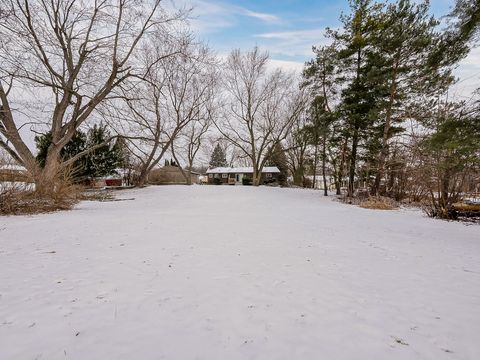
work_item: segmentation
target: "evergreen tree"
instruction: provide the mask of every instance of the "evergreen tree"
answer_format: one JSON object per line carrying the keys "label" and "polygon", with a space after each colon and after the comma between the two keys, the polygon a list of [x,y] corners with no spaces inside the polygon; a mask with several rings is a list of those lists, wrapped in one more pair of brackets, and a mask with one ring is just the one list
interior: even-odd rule
{"label": "evergreen tree", "polygon": [[221,146],[217,144],[212,154],[211,159],[209,164],[211,168],[220,167],[226,167],[227,165],[226,156],[224,151]]}
{"label": "evergreen tree", "polygon": [[[315,187],[316,183],[317,168],[319,157],[322,162],[322,172],[324,191],[324,195],[328,196],[327,187],[326,174],[327,152],[327,147],[331,147],[332,143],[327,144],[331,138],[334,123],[339,121],[339,115],[334,107],[340,81],[337,75],[338,71],[337,64],[338,50],[335,43],[329,47],[313,48],[316,54],[316,58],[308,63],[303,73],[304,81],[304,86],[308,86],[314,98],[310,105],[309,114],[309,123],[304,127],[310,144],[314,146],[313,167],[313,180],[312,187]],[[319,146],[322,147],[319,154]]]}
{"label": "evergreen tree", "polygon": [[373,48],[374,34],[382,24],[379,15],[384,6],[379,4],[374,4],[369,0],[350,0],[351,16],[342,16],[343,29],[330,33],[340,47],[337,58],[343,69],[343,79],[346,83],[342,92],[341,111],[346,120],[350,142],[349,181],[348,191],[349,196],[353,196],[358,152],[361,141],[367,138],[367,132],[373,124],[376,117],[377,105],[382,89],[372,76],[371,72],[375,65],[371,60]]}
{"label": "evergreen tree", "polygon": [[[80,130],[77,130],[72,138],[64,147],[61,151],[61,155],[62,161],[65,161],[85,150],[87,145],[87,137],[85,133]],[[45,167],[45,160],[47,156],[48,149],[52,141],[51,131],[45,134],[35,136],[35,141],[38,152],[36,158],[37,161],[41,167]],[[80,178],[84,175],[85,159],[81,158],[74,163],[73,168],[73,178]]]}
{"label": "evergreen tree", "polygon": [[93,128],[88,131],[87,149],[105,143],[105,144],[88,153],[85,160],[85,175],[88,177],[101,177],[114,174],[117,167],[121,165],[121,149],[117,146],[112,146],[108,141],[111,136],[111,134],[103,124],[97,125],[95,124]]}
{"label": "evergreen tree", "polygon": [[446,31],[443,32],[440,40],[437,45],[435,50],[429,55],[430,66],[448,66],[456,63],[468,55],[472,47],[478,46],[478,42],[480,39],[480,1],[476,0],[457,0],[454,8],[447,18],[449,25]]}
{"label": "evergreen tree", "polygon": [[[86,153],[75,162],[72,167],[72,176],[74,181],[81,181],[87,178],[100,177],[110,175],[115,173],[115,168],[128,166],[128,156],[126,153],[126,146],[120,138],[112,146],[107,142],[111,135],[104,125],[95,126],[86,134],[78,129],[69,142],[64,147],[61,152],[62,161],[65,161],[95,146],[105,143],[107,144]],[[48,149],[52,140],[51,133],[35,136],[38,153],[36,158],[40,166],[44,166]]]}
{"label": "evergreen tree", "polygon": [[401,0],[389,5],[379,16],[381,24],[372,35],[373,50],[369,54],[372,65],[371,76],[382,87],[382,95],[378,103],[378,122],[371,133],[369,147],[370,159],[375,173],[375,180],[371,190],[374,195],[378,194],[381,180],[384,176],[385,172],[386,161],[389,155],[389,139],[395,135],[401,133],[405,130],[400,126],[407,116],[405,113],[421,98],[436,95],[450,83],[451,79],[449,68],[443,67],[430,68],[428,61],[429,55],[437,44],[438,38],[435,27],[439,24],[429,13],[429,4],[425,2],[417,4],[409,0]]}

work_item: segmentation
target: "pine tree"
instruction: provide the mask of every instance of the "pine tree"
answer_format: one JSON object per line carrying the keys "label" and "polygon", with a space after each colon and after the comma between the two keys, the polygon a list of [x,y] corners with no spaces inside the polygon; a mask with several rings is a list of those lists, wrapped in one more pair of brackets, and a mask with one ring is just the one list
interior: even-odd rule
{"label": "pine tree", "polygon": [[93,128],[89,130],[88,134],[87,147],[91,147],[106,143],[106,144],[92,151],[86,156],[85,167],[85,175],[88,177],[101,177],[111,175],[115,173],[115,169],[120,166],[121,160],[121,155],[119,147],[112,146],[108,143],[108,139],[111,137],[110,133],[103,124],[97,125],[95,124]]}
{"label": "pine tree", "polygon": [[373,35],[381,25],[379,15],[384,5],[374,4],[369,0],[350,0],[351,16],[342,16],[343,29],[330,33],[340,48],[337,58],[343,69],[343,76],[346,83],[342,92],[341,111],[346,120],[350,142],[349,177],[348,195],[353,196],[358,153],[361,142],[367,137],[367,133],[373,124],[376,116],[378,99],[382,91],[375,80],[371,75],[371,71],[374,65],[371,60],[371,56],[374,39]]}
{"label": "pine tree", "polygon": [[372,140],[370,144],[371,158],[376,174],[374,183],[372,187],[372,194],[378,194],[380,183],[385,173],[386,161],[389,155],[389,139],[405,130],[400,125],[405,119],[406,105],[411,107],[418,98],[436,94],[438,88],[442,88],[451,81],[448,68],[441,67],[431,68],[428,63],[429,55],[437,43],[437,36],[435,28],[439,23],[429,13],[429,6],[426,2],[417,4],[409,0],[401,0],[390,5],[379,15],[382,25],[373,34],[373,50],[370,54],[371,62],[375,65],[370,74],[378,84],[382,84],[384,93],[378,104],[378,125],[370,138]]}
{"label": "pine tree", "polygon": [[[338,71],[337,64],[338,50],[335,43],[329,47],[313,48],[316,54],[316,58],[308,63],[303,73],[304,81],[304,86],[308,86],[314,98],[310,105],[309,114],[310,123],[305,126],[305,130],[309,140],[310,145],[314,145],[313,168],[313,181],[312,186],[315,187],[318,161],[320,157],[322,163],[322,173],[324,189],[324,195],[328,196],[326,176],[327,148],[333,143],[327,144],[333,132],[333,127],[334,123],[339,121],[339,115],[334,106],[340,81],[337,75]],[[321,146],[321,150],[319,155],[319,146]]]}
{"label": "pine tree", "polygon": [[[61,155],[62,161],[65,161],[85,150],[87,145],[87,137],[85,133],[80,130],[77,130],[72,138],[61,151]],[[35,136],[35,141],[38,152],[36,158],[37,161],[40,167],[44,167],[48,149],[52,141],[51,131],[45,134]],[[85,159],[81,158],[74,163],[72,174],[75,179],[81,179],[84,175]]]}
{"label": "pine tree", "polygon": [[429,57],[430,66],[447,66],[458,63],[462,59],[468,55],[472,47],[478,46],[480,38],[480,2],[477,0],[457,0],[454,8],[447,18],[449,26],[442,34],[441,38],[436,47],[431,53]]}
{"label": "pine tree", "polygon": [[224,151],[221,146],[217,144],[212,154],[211,159],[209,164],[211,168],[220,167],[226,167],[227,165],[226,156]]}

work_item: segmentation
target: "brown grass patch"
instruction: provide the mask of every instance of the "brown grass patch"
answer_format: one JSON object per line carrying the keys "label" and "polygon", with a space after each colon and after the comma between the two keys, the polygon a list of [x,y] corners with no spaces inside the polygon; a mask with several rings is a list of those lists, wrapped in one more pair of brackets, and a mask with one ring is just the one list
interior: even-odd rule
{"label": "brown grass patch", "polygon": [[35,186],[32,179],[28,179],[28,182],[5,182],[0,183],[0,215],[25,215],[50,212],[62,210],[69,210],[81,199],[81,195],[83,190],[83,186],[72,184],[69,171],[62,171],[48,187],[43,187],[40,192]]}
{"label": "brown grass patch", "polygon": [[70,210],[78,201],[78,188],[71,188],[67,194],[66,190],[62,190],[62,192],[55,192],[47,196],[39,194],[33,190],[24,187],[14,186],[12,187],[7,187],[0,190],[0,215],[24,215],[51,212],[61,210]]}
{"label": "brown grass patch", "polygon": [[102,202],[109,201],[113,201],[115,198],[112,192],[111,191],[99,190],[90,190],[86,191],[83,191],[80,195],[80,196],[79,200],[94,201],[98,201]]}
{"label": "brown grass patch", "polygon": [[384,210],[392,210],[398,207],[398,206],[395,201],[389,198],[383,197],[369,197],[360,202],[359,206],[363,208],[369,209]]}

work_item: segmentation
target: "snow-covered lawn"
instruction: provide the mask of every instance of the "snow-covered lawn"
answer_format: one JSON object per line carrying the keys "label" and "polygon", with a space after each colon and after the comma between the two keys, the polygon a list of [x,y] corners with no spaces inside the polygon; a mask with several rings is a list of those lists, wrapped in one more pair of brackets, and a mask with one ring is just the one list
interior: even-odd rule
{"label": "snow-covered lawn", "polygon": [[480,359],[480,227],[429,219],[417,211],[375,211],[341,204],[322,197],[320,192],[287,189],[216,186],[169,186],[119,192],[118,197],[136,199],[116,202],[83,202],[72,211],[26,217],[0,217],[0,359],[102,359],[263,359],[367,359]]}

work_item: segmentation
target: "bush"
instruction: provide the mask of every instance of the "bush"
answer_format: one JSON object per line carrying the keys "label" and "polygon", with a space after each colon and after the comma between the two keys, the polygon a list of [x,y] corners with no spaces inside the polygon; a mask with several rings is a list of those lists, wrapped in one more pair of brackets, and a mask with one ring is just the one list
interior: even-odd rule
{"label": "bush", "polygon": [[71,209],[77,203],[80,198],[80,188],[76,186],[65,187],[47,195],[43,194],[39,194],[27,186],[20,186],[3,186],[0,190],[0,215],[19,215],[41,213],[51,212],[59,210],[66,210]]}
{"label": "bush", "polygon": [[48,186],[36,187],[31,179],[27,182],[6,182],[0,183],[0,215],[19,215],[41,213],[51,212],[59,210],[69,210],[81,199],[83,187],[79,185],[72,184],[71,169],[65,169],[56,176],[55,180],[48,184]]}
{"label": "bush", "polygon": [[213,180],[213,184],[216,185],[221,185],[222,183],[221,179],[219,178],[214,178]]}
{"label": "bush", "polygon": [[312,188],[313,183],[311,179],[305,177],[304,179],[303,177],[303,182],[302,186],[305,188]]}
{"label": "bush", "polygon": [[359,207],[370,209],[385,210],[392,210],[398,207],[395,201],[392,199],[384,197],[369,197],[364,200],[360,201]]}

